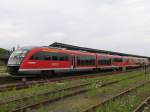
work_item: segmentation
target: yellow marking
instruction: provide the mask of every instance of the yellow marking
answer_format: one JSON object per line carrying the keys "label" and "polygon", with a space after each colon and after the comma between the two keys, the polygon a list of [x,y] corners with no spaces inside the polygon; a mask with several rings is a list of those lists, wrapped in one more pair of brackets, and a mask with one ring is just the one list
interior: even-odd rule
{"label": "yellow marking", "polygon": [[52,52],[61,52],[59,50],[55,50],[49,49],[51,50],[47,49],[49,50],[43,50],[41,51]]}

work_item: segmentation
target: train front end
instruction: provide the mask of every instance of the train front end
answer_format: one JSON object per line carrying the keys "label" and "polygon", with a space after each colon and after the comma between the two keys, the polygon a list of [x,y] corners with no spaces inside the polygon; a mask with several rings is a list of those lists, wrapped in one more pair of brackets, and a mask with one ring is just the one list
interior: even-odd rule
{"label": "train front end", "polygon": [[12,75],[18,75],[19,73],[19,69],[22,62],[28,51],[29,50],[23,49],[19,49],[15,51],[14,51],[11,55],[8,61],[7,68],[8,73],[10,73]]}

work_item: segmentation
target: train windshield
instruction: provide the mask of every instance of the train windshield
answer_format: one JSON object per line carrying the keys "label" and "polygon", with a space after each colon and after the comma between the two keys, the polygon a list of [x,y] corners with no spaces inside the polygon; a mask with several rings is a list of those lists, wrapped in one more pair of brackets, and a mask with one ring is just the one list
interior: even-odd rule
{"label": "train windshield", "polygon": [[10,58],[24,58],[27,52],[28,51],[17,50],[19,51],[15,51],[11,54]]}
{"label": "train windshield", "polygon": [[8,63],[8,65],[19,65],[21,63],[27,52],[27,50],[17,50],[13,52],[10,57]]}

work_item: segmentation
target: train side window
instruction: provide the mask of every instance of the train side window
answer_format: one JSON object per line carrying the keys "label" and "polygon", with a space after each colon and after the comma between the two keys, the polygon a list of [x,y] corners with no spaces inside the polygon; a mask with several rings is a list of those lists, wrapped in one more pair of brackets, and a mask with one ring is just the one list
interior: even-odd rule
{"label": "train side window", "polygon": [[58,56],[58,60],[61,61],[68,61],[69,60],[69,56],[65,54],[61,53],[58,53],[57,56]]}
{"label": "train side window", "polygon": [[129,59],[125,58],[124,57],[123,62],[129,62]]}
{"label": "train side window", "polygon": [[100,58],[98,62],[100,66],[101,65],[110,65],[111,63],[111,59],[109,58]]}
{"label": "train side window", "polygon": [[96,65],[95,64],[95,58],[92,56],[77,56],[77,65],[84,66]]}
{"label": "train side window", "polygon": [[45,60],[49,61],[53,58],[52,57],[49,52],[43,52],[44,61]]}
{"label": "train side window", "polygon": [[64,60],[67,61],[69,60],[69,56],[64,56]]}
{"label": "train side window", "polygon": [[58,56],[52,56],[52,60],[55,61],[59,60],[58,59]]}
{"label": "train side window", "polygon": [[93,62],[90,64],[95,65],[95,59],[90,60]]}
{"label": "train side window", "polygon": [[46,56],[45,55],[44,60],[50,60],[48,61],[52,60],[52,57],[50,56]]}
{"label": "train side window", "polygon": [[69,56],[65,54],[61,53],[47,52],[39,51],[41,52],[38,52],[34,54],[30,57],[30,60],[44,60],[51,61],[49,60],[60,61],[68,61],[69,60]]}
{"label": "train side window", "polygon": [[69,60],[69,56],[67,54],[59,53],[53,53],[51,54],[52,56],[52,60],[57,61],[68,61]]}
{"label": "train side window", "polygon": [[77,65],[81,65],[80,61],[80,57],[78,55],[77,57]]}
{"label": "train side window", "polygon": [[38,52],[34,54],[30,57],[30,60],[43,60],[44,58],[44,56],[42,52]]}
{"label": "train side window", "polygon": [[80,65],[84,66],[82,65],[84,65],[84,61],[82,57],[80,57]]}
{"label": "train side window", "polygon": [[60,61],[64,61],[65,59],[65,57],[64,56],[60,56],[59,59]]}
{"label": "train side window", "polygon": [[114,58],[113,61],[116,62],[123,62],[123,59],[121,58]]}

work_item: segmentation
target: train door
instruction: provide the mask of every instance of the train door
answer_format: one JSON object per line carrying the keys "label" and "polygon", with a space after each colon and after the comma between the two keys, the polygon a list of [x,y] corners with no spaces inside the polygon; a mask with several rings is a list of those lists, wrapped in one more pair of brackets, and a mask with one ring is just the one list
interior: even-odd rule
{"label": "train door", "polygon": [[73,55],[72,58],[72,68],[75,68],[76,66],[76,56]]}

